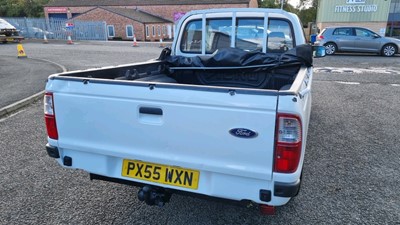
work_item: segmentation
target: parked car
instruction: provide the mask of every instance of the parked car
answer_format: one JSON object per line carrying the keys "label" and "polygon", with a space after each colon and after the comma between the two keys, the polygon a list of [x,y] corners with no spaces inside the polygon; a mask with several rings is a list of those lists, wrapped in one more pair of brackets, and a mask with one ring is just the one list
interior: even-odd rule
{"label": "parked car", "polygon": [[380,35],[366,28],[360,27],[327,27],[317,36],[315,44],[321,46],[325,46],[326,50],[326,54],[331,55],[337,52],[350,52],[373,53],[377,53],[389,57],[394,55],[400,52],[400,40],[393,38],[380,36]]}

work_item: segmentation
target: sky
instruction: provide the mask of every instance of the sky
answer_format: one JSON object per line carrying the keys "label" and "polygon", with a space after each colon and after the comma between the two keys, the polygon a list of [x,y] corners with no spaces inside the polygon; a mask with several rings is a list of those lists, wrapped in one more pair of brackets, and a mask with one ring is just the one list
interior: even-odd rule
{"label": "sky", "polygon": [[297,6],[299,4],[299,0],[289,0],[289,3],[294,6]]}
{"label": "sky", "polygon": [[[297,7],[299,5],[300,1],[301,0],[289,0],[289,4],[294,5],[292,6]],[[304,7],[307,8],[308,8],[312,6],[311,4],[308,4]]]}

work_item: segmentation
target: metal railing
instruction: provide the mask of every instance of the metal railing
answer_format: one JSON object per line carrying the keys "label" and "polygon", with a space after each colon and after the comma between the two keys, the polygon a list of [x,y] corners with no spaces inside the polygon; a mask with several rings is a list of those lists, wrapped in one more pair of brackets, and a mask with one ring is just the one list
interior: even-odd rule
{"label": "metal railing", "polygon": [[[26,38],[32,38],[43,39],[46,34],[46,39],[53,39],[66,40],[69,34],[72,40],[107,40],[106,25],[105,21],[87,21],[75,20],[71,19],[69,20],[57,18],[50,18],[48,21],[44,18],[3,18],[7,21],[14,26],[18,30],[20,35]],[[66,24],[67,23],[73,24],[73,26],[67,27]]]}

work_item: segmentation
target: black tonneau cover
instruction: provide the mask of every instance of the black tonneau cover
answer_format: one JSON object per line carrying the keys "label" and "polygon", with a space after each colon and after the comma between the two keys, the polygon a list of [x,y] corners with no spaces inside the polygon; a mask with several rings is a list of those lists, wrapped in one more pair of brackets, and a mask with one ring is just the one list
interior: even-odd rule
{"label": "black tonneau cover", "polygon": [[312,65],[313,61],[312,50],[312,46],[305,44],[296,47],[282,54],[273,53],[251,52],[235,48],[229,48],[219,49],[216,53],[211,56],[196,56],[192,57],[178,56],[172,56],[168,54],[159,57],[161,60],[165,60],[172,69],[186,69],[189,67],[192,69],[218,69],[253,68],[258,71],[260,70],[266,70],[278,67],[281,67],[297,65],[304,65],[308,67]]}
{"label": "black tonneau cover", "polygon": [[165,68],[169,77],[171,77],[179,83],[202,85],[223,86],[264,89],[273,89],[277,90],[286,85],[291,85],[295,78],[301,66],[306,66],[308,67],[312,65],[312,45],[301,45],[284,53],[279,54],[275,53],[250,52],[235,48],[229,48],[221,49],[211,56],[196,56],[192,57],[178,56],[170,56],[170,49],[164,49],[159,59],[165,62]]}

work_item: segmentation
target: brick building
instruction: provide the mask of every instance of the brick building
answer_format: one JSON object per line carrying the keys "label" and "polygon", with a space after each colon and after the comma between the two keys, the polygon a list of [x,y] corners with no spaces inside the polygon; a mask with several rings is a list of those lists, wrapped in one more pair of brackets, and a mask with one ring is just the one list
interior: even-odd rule
{"label": "brick building", "polygon": [[74,17],[74,19],[79,20],[91,21],[102,20],[106,21],[107,31],[109,39],[117,39],[132,40],[135,34],[136,40],[155,41],[161,39],[168,39],[172,38],[171,27],[174,25],[171,21],[143,12],[137,9],[104,7],[96,7],[88,11]]}
{"label": "brick building", "polygon": [[108,39],[117,39],[132,40],[134,34],[138,40],[156,41],[161,38],[165,39],[169,39],[173,38],[173,24],[184,14],[189,11],[193,10],[213,8],[258,8],[257,0],[200,0],[196,1],[188,0],[150,0],[146,1],[138,0],[51,0],[44,8],[45,16],[47,19],[52,18],[59,18],[98,21],[105,21],[107,25]]}

